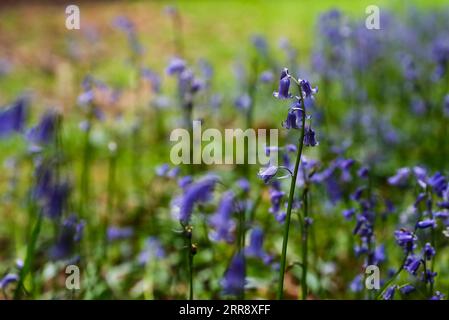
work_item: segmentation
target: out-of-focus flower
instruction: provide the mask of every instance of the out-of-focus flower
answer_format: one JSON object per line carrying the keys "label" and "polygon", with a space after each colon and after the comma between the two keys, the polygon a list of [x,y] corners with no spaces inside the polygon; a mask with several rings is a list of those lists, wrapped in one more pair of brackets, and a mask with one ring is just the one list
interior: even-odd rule
{"label": "out-of-focus flower", "polygon": [[10,106],[0,110],[0,138],[6,137],[14,133],[18,133],[22,132],[25,126],[26,118],[27,117],[28,103],[26,98],[22,97],[17,100]]}
{"label": "out-of-focus flower", "polygon": [[397,186],[405,186],[407,182],[411,172],[409,168],[402,168],[398,169],[395,175],[389,178],[388,177],[388,182],[390,185]]}
{"label": "out-of-focus flower", "polygon": [[216,213],[210,217],[209,222],[213,230],[210,234],[211,239],[215,241],[225,241],[231,243],[234,239],[233,232],[235,228],[235,223],[232,219],[232,215],[235,211],[234,200],[234,195],[231,191],[227,191],[229,192],[224,193],[221,200]]}
{"label": "out-of-focus flower", "polygon": [[50,257],[54,260],[58,260],[68,258],[74,253],[75,245],[77,243],[81,240],[83,232],[84,226],[84,221],[79,221],[77,217],[72,215],[65,219],[62,224],[59,235],[57,240],[50,250]]}
{"label": "out-of-focus flower", "polygon": [[261,259],[263,259],[266,254],[265,253],[263,249],[264,236],[263,231],[261,228],[257,227],[252,230],[250,237],[250,242],[248,247],[246,247],[245,252],[246,255],[252,257],[257,257]]}
{"label": "out-of-focus flower", "polygon": [[206,177],[201,180],[195,183],[189,184],[185,189],[184,193],[178,201],[180,211],[179,215],[179,219],[182,224],[188,224],[192,215],[194,207],[196,203],[201,203],[209,201],[212,195],[213,190],[217,180],[215,177]]}
{"label": "out-of-focus flower", "polygon": [[8,273],[0,280],[0,288],[1,290],[5,290],[8,286],[10,284],[14,282],[18,282],[19,278],[18,274]]}
{"label": "out-of-focus flower", "polygon": [[166,67],[166,72],[168,75],[172,75],[179,74],[185,70],[186,66],[186,62],[179,58],[175,57],[171,59],[167,68]]}
{"label": "out-of-focus flower", "polygon": [[55,132],[57,124],[58,119],[58,115],[55,111],[50,111],[45,113],[38,124],[34,127],[28,130],[26,134],[27,138],[31,143],[40,145],[49,143],[53,139]]}
{"label": "out-of-focus flower", "polygon": [[133,228],[131,227],[126,227],[120,228],[122,227],[116,227],[112,226],[107,229],[107,238],[109,242],[110,242],[127,239],[133,236],[134,232]]}
{"label": "out-of-focus flower", "polygon": [[436,226],[436,221],[433,219],[427,219],[420,221],[417,223],[417,227],[421,229],[431,228],[435,228]]}
{"label": "out-of-focus flower", "polygon": [[238,296],[242,294],[244,289],[245,283],[245,259],[243,253],[237,253],[232,259],[230,264],[224,275],[223,279],[221,281],[221,285],[223,289],[224,294],[231,295],[236,295]]}
{"label": "out-of-focus flower", "polygon": [[304,140],[304,145],[313,147],[318,145],[318,142],[315,135],[315,132],[310,126],[305,129]]}

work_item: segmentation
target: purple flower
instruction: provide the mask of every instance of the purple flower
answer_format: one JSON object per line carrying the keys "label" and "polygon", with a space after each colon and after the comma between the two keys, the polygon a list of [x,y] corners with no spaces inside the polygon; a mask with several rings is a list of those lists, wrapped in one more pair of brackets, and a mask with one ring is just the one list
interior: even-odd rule
{"label": "purple flower", "polygon": [[234,103],[237,108],[242,110],[246,110],[250,107],[251,103],[252,103],[251,98],[248,94],[243,94],[236,99]]}
{"label": "purple flower", "polygon": [[436,226],[436,221],[433,219],[427,219],[420,221],[417,223],[417,227],[421,229],[431,228],[435,228]]}
{"label": "purple flower", "polygon": [[109,242],[117,241],[120,240],[124,240],[130,238],[134,235],[134,231],[132,227],[126,227],[122,228],[118,227],[109,227],[107,230],[107,238]]}
{"label": "purple flower", "polygon": [[415,256],[409,256],[406,261],[404,265],[404,269],[413,275],[416,275],[418,269],[421,263],[421,259],[419,257]]}
{"label": "purple flower", "polygon": [[430,270],[426,270],[426,271],[421,273],[421,281],[423,281],[425,283],[434,283],[434,279],[437,275],[437,272],[433,272]]}
{"label": "purple flower", "polygon": [[272,72],[268,70],[261,73],[260,77],[260,81],[264,83],[271,83],[273,81],[274,77],[273,73]]}
{"label": "purple flower", "polygon": [[411,285],[406,285],[400,288],[399,289],[399,290],[402,294],[407,295],[414,291],[415,291],[415,287],[414,287]]}
{"label": "purple flower", "polygon": [[180,200],[179,204],[180,210],[179,219],[182,224],[187,224],[190,220],[192,212],[193,214],[194,205],[197,203],[201,203],[209,201],[213,192],[215,184],[218,180],[214,177],[207,177],[195,183],[190,184],[186,189]]}
{"label": "purple flower", "polygon": [[216,213],[210,217],[209,222],[213,229],[210,235],[211,239],[215,241],[225,241],[231,243],[234,239],[233,232],[235,227],[235,223],[232,219],[232,215],[235,211],[234,199],[234,195],[231,191],[227,191],[229,192],[224,193],[221,200]]}
{"label": "purple flower", "polygon": [[312,89],[310,82],[306,80],[301,80],[300,83],[301,88],[304,93],[306,98],[309,98],[316,94],[318,91],[317,87],[313,88]]}
{"label": "purple flower", "polygon": [[160,240],[155,237],[150,237],[146,240],[144,250],[139,254],[138,259],[140,265],[144,265],[148,263],[150,260],[155,258],[158,259],[164,258],[166,254],[164,249],[162,246]]}
{"label": "purple flower", "polygon": [[171,59],[167,68],[166,69],[166,73],[169,75],[181,74],[185,69],[186,68],[186,64],[184,60],[183,60],[179,58],[175,57]]}
{"label": "purple flower", "polygon": [[38,125],[32,128],[27,132],[26,136],[29,141],[35,144],[47,144],[53,139],[57,125],[58,117],[57,113],[52,111],[48,111],[50,112],[45,113]]}
{"label": "purple flower", "polygon": [[355,215],[356,211],[354,208],[349,208],[351,209],[345,209],[342,214],[343,214],[344,218],[347,220],[349,220]]}
{"label": "purple flower", "polygon": [[183,189],[185,190],[187,186],[189,186],[193,181],[192,177],[190,176],[185,176],[180,178],[179,178],[178,182],[178,186]]}
{"label": "purple flower", "polygon": [[445,297],[446,296],[439,291],[436,291],[434,295],[434,296],[431,297],[430,300],[443,300]]}
{"label": "purple flower", "polygon": [[300,129],[302,125],[301,120],[302,122],[302,116],[303,112],[296,106],[300,103],[296,102],[295,106],[294,106],[288,110],[287,118],[282,124],[282,126],[286,129]]}
{"label": "purple flower", "polygon": [[389,178],[388,177],[388,182],[390,185],[397,186],[405,186],[407,182],[411,172],[409,168],[402,168],[398,169],[395,175]]}
{"label": "purple flower", "polygon": [[428,179],[428,183],[433,189],[437,195],[441,197],[443,193],[443,191],[445,191],[447,187],[447,181],[445,177],[439,172],[436,172],[432,177]]}
{"label": "purple flower", "polygon": [[397,243],[407,251],[409,251],[413,250],[415,245],[416,237],[412,232],[402,229],[398,230],[397,229],[394,233]]}
{"label": "purple flower", "polygon": [[434,248],[432,247],[430,243],[426,243],[423,250],[423,254],[426,259],[429,260],[434,256],[436,252]]}
{"label": "purple flower", "polygon": [[359,177],[364,179],[368,177],[369,173],[369,168],[367,167],[363,167],[358,170],[357,174]]}
{"label": "purple flower", "polygon": [[22,132],[24,128],[27,115],[28,103],[26,98],[20,98],[10,106],[4,109],[0,110],[0,138],[6,137],[16,132]]}
{"label": "purple flower", "polygon": [[395,291],[397,287],[396,285],[391,285],[393,286],[388,287],[384,293],[383,295],[383,299],[386,300],[392,300],[394,296]]}
{"label": "purple flower", "polygon": [[76,244],[81,240],[84,227],[84,221],[79,221],[77,217],[72,215],[63,221],[58,238],[56,242],[50,250],[50,257],[54,260],[58,260],[68,258],[73,254]]}
{"label": "purple flower", "polygon": [[445,209],[449,209],[449,201],[442,201],[444,202],[439,202],[437,203],[438,207]]}
{"label": "purple flower", "polygon": [[149,82],[151,85],[152,90],[157,93],[159,93],[161,88],[161,79],[159,75],[150,69],[145,68],[141,70],[141,74],[142,78]]}
{"label": "purple flower", "polygon": [[284,68],[285,69],[281,72],[281,76],[280,78],[278,91],[273,93],[273,96],[279,99],[287,99],[291,98],[291,94],[289,93],[290,81],[289,75],[288,73],[288,69]]}
{"label": "purple flower", "polygon": [[350,286],[349,287],[352,292],[361,292],[363,289],[364,288],[362,280],[362,276],[361,275],[357,275],[350,284]]}
{"label": "purple flower", "polygon": [[161,165],[156,167],[155,171],[157,176],[162,176],[160,177],[166,176],[169,170],[170,169],[168,164],[165,163]]}
{"label": "purple flower", "polygon": [[15,274],[9,273],[8,272],[0,281],[0,288],[3,290],[5,290],[9,284],[13,283],[14,282],[18,282],[19,280],[19,276]]}
{"label": "purple flower", "polygon": [[443,107],[444,115],[447,117],[449,117],[449,94],[447,94],[444,98]]}
{"label": "purple flower", "polygon": [[221,281],[221,285],[223,289],[224,294],[231,295],[240,295],[243,293],[245,284],[245,259],[243,253],[237,253],[232,259],[230,264],[224,275],[223,279]]}
{"label": "purple flower", "polygon": [[267,183],[277,174],[278,168],[278,167],[273,165],[266,168],[261,168],[259,171],[258,176],[265,182],[263,183]]}
{"label": "purple flower", "polygon": [[249,245],[245,250],[245,254],[251,257],[257,257],[263,259],[265,255],[265,253],[263,249],[264,236],[263,232],[261,228],[255,227],[252,231],[250,237],[250,241]]}
{"label": "purple flower", "polygon": [[250,184],[248,180],[244,178],[242,178],[237,181],[238,188],[239,187],[244,193],[248,193],[250,190]]}
{"label": "purple flower", "polygon": [[270,188],[269,192],[270,196],[271,208],[270,206],[269,212],[274,214],[279,212],[281,204],[281,201],[285,193],[275,188]]}
{"label": "purple flower", "polygon": [[45,189],[45,194],[43,200],[43,210],[45,215],[51,219],[56,219],[62,216],[63,213],[66,208],[69,195],[70,191],[69,183],[56,183],[52,185],[46,190]]}
{"label": "purple flower", "polygon": [[317,145],[318,145],[318,141],[317,141],[315,136],[315,132],[310,126],[305,129],[304,140],[304,145],[313,147]]}

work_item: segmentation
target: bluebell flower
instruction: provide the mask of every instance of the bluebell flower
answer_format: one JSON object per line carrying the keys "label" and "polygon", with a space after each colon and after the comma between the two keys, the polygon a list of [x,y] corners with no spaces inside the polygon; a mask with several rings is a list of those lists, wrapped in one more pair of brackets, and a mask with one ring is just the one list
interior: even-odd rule
{"label": "bluebell flower", "polygon": [[271,83],[273,81],[274,77],[273,73],[272,72],[268,70],[261,73],[260,77],[260,81],[264,83]]}
{"label": "bluebell flower", "polygon": [[212,195],[217,179],[214,177],[207,177],[195,183],[192,183],[186,187],[185,191],[181,198],[179,202],[180,211],[179,215],[179,219],[182,224],[188,224],[189,221],[193,212],[194,206],[197,203],[203,203],[209,201]]}
{"label": "bluebell flower", "polygon": [[279,212],[281,205],[281,201],[285,194],[283,191],[274,188],[270,188],[269,193],[270,197],[271,207],[269,208],[269,212],[273,214],[275,214]]}
{"label": "bluebell flower", "polygon": [[224,276],[220,283],[223,289],[223,293],[229,295],[235,295],[239,296],[243,293],[245,284],[245,259],[243,253],[238,253],[234,255],[228,268],[226,271]]}
{"label": "bluebell flower", "polygon": [[34,127],[29,130],[26,134],[27,139],[31,142],[35,144],[46,144],[52,141],[54,137],[58,119],[58,115],[55,111],[50,111],[45,113],[38,124]]}
{"label": "bluebell flower", "polygon": [[426,243],[423,250],[423,254],[426,259],[429,260],[434,256],[436,252],[434,248],[432,247],[430,243]]}
{"label": "bluebell flower", "polygon": [[77,217],[72,215],[65,219],[62,223],[58,238],[55,244],[51,247],[50,252],[50,257],[54,260],[58,260],[68,258],[74,253],[75,246],[81,239],[84,226],[84,221],[79,221]]}
{"label": "bluebell flower", "polygon": [[416,256],[408,256],[404,265],[404,269],[413,275],[416,275],[417,271],[421,264],[421,258],[420,258]]}
{"label": "bluebell flower", "polygon": [[417,227],[421,229],[431,228],[435,228],[436,226],[436,221],[433,219],[427,219],[420,221],[417,223]]}
{"label": "bluebell flower", "polygon": [[296,108],[290,108],[287,114],[287,119],[282,123],[282,127],[286,129],[300,129],[302,125],[301,120],[302,122],[302,117],[303,113],[302,111]]}
{"label": "bluebell flower", "polygon": [[443,112],[446,117],[449,117],[449,94],[448,94],[446,95],[445,95],[443,103]]}
{"label": "bluebell flower", "polygon": [[154,237],[149,237],[145,242],[145,246],[144,248],[140,253],[138,257],[138,261],[140,265],[144,265],[148,263],[151,259],[159,259],[164,258],[166,254],[164,248],[163,248],[161,243],[158,238]]}
{"label": "bluebell flower", "polygon": [[414,205],[415,208],[417,208],[422,201],[427,197],[426,193],[420,193],[415,200]]}
{"label": "bluebell flower", "polygon": [[306,80],[300,80],[300,85],[303,92],[304,92],[305,98],[308,98],[313,97],[318,91],[318,87],[312,88],[310,83]]}
{"label": "bluebell flower", "polygon": [[401,287],[400,286],[399,290],[402,294],[407,295],[416,290],[414,286],[410,285],[405,285]]}
{"label": "bluebell flower", "polygon": [[389,178],[388,177],[388,182],[390,185],[397,186],[405,186],[407,182],[411,172],[409,168],[402,168],[398,169],[395,175]]}
{"label": "bluebell flower", "polygon": [[385,245],[383,244],[376,246],[376,248],[374,254],[374,261],[376,265],[380,264],[386,261],[387,257],[386,254]]}
{"label": "bluebell flower", "polygon": [[443,220],[447,220],[449,217],[449,212],[447,211],[438,211],[433,214],[435,218],[437,218]]}
{"label": "bluebell flower", "polygon": [[363,279],[361,275],[357,275],[351,282],[349,286],[349,287],[351,291],[356,293],[357,292],[361,292],[364,288],[363,283]]}
{"label": "bluebell flower", "polygon": [[178,179],[178,186],[183,189],[185,190],[193,181],[192,177],[190,176],[184,176]]}
{"label": "bluebell flower", "polygon": [[363,167],[361,168],[357,171],[357,175],[361,178],[366,179],[369,175],[369,168],[367,167]]}
{"label": "bluebell flower", "polygon": [[170,168],[168,164],[165,163],[161,165],[156,167],[155,172],[156,170],[156,175],[161,176],[166,176]]}
{"label": "bluebell flower", "polygon": [[250,235],[250,240],[249,245],[245,250],[245,254],[248,256],[253,257],[257,257],[263,259],[265,255],[263,248],[264,236],[263,231],[260,227],[255,227],[252,231]]}
{"label": "bluebell flower", "polygon": [[252,102],[251,99],[251,97],[247,94],[246,93],[236,98],[236,100],[234,102],[235,106],[239,109],[243,110],[247,110],[250,106]]}
{"label": "bluebell flower", "polygon": [[281,76],[280,78],[278,91],[273,93],[273,96],[279,99],[288,99],[292,96],[289,91],[290,83],[290,77],[288,73],[288,69],[284,68],[285,69],[281,72]]}
{"label": "bluebell flower", "polygon": [[261,168],[259,171],[258,176],[265,182],[263,183],[267,183],[277,174],[278,168],[279,167],[275,166],[271,165],[271,166],[265,168]]}
{"label": "bluebell flower", "polygon": [[127,239],[132,237],[134,234],[134,229],[131,227],[117,227],[111,226],[113,227],[108,227],[107,232],[107,238],[109,242],[110,242]]}
{"label": "bluebell flower", "polygon": [[383,295],[383,299],[386,300],[392,300],[394,298],[394,294],[397,287],[396,285],[391,285],[393,286],[388,287],[384,293]]}
{"label": "bluebell flower", "polygon": [[230,243],[234,240],[233,232],[235,228],[235,224],[232,219],[232,215],[235,211],[234,199],[234,195],[231,191],[227,191],[229,192],[224,193],[222,197],[216,213],[211,216],[209,220],[209,223],[213,229],[213,230],[210,234],[211,239],[215,241],[224,241]]}
{"label": "bluebell flower", "polygon": [[238,188],[239,187],[244,193],[248,193],[250,190],[250,184],[248,180],[244,178],[242,178],[237,181]]}
{"label": "bluebell flower", "polygon": [[409,251],[413,250],[415,246],[415,243],[417,239],[415,235],[411,232],[404,229],[400,229],[395,231],[394,234],[397,242],[404,250]]}
{"label": "bluebell flower", "polygon": [[286,212],[284,211],[280,211],[282,212],[278,212],[275,216],[276,221],[280,222],[278,223],[283,223],[285,221],[286,217]]}
{"label": "bluebell flower", "polygon": [[45,192],[43,200],[43,210],[45,215],[51,219],[57,219],[62,216],[63,213],[66,208],[70,190],[68,183],[64,182],[60,183],[55,183],[48,188]]}
{"label": "bluebell flower", "polygon": [[185,69],[186,68],[186,64],[184,60],[183,60],[179,58],[175,57],[171,59],[167,68],[166,69],[166,73],[169,75],[181,74]]}
{"label": "bluebell flower", "polygon": [[27,115],[28,106],[28,102],[26,98],[20,98],[10,106],[6,108],[0,110],[0,138],[6,137],[14,133],[18,133],[22,132],[25,126],[26,119]]}
{"label": "bluebell flower", "polygon": [[441,197],[443,193],[446,189],[448,184],[446,178],[439,172],[438,172],[428,179],[428,183],[433,189],[437,195]]}
{"label": "bluebell flower", "polygon": [[439,202],[438,201],[437,206],[444,209],[449,209],[449,201],[444,201],[443,202]]}
{"label": "bluebell flower", "polygon": [[152,90],[157,93],[160,93],[161,89],[161,79],[159,75],[153,71],[147,68],[143,68],[141,71],[141,74],[142,78],[149,82],[151,85]]}
{"label": "bluebell flower", "polygon": [[428,269],[424,271],[426,272],[422,272],[421,275],[421,281],[423,281],[425,283],[434,283],[434,279],[437,275],[437,272],[432,272],[432,271]]}
{"label": "bluebell flower", "polygon": [[446,296],[439,291],[436,291],[434,295],[429,299],[432,300],[443,300],[445,297]]}
{"label": "bluebell flower", "polygon": [[315,135],[315,132],[310,126],[305,129],[304,140],[304,145],[313,147],[319,144],[318,143],[318,142]]}
{"label": "bluebell flower", "polygon": [[342,214],[343,214],[343,217],[347,220],[349,220],[355,215],[356,211],[354,208],[349,208],[351,209],[345,209]]}
{"label": "bluebell flower", "polygon": [[9,273],[8,272],[0,281],[0,288],[1,290],[5,290],[9,285],[10,284],[14,282],[18,282],[19,281],[19,277],[17,274]]}

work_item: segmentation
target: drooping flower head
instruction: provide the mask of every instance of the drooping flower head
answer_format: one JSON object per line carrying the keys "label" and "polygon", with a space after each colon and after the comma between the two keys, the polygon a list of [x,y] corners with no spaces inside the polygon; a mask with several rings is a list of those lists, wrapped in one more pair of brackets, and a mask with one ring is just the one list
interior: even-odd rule
{"label": "drooping flower head", "polygon": [[291,95],[289,91],[290,85],[290,78],[287,67],[286,69],[285,67],[281,73],[278,91],[273,93],[273,96],[279,99],[287,99],[291,98]]}
{"label": "drooping flower head", "polygon": [[6,137],[14,133],[18,133],[22,132],[25,126],[26,118],[27,116],[28,102],[26,98],[22,97],[15,101],[12,105],[0,110],[0,138]]}
{"label": "drooping flower head", "polygon": [[189,184],[185,189],[184,193],[179,200],[179,219],[182,224],[188,224],[192,215],[194,207],[196,203],[203,203],[209,201],[218,178],[214,177],[208,176],[197,182]]}
{"label": "drooping flower head", "polygon": [[224,294],[231,295],[236,295],[238,296],[242,294],[244,289],[245,283],[245,259],[243,254],[239,252],[239,253],[235,254],[231,261],[231,262],[222,280],[221,281],[221,285],[223,289]]}
{"label": "drooping flower head", "polygon": [[231,243],[234,239],[233,232],[235,227],[235,223],[232,219],[232,215],[235,211],[234,199],[234,195],[231,191],[227,191],[229,192],[224,193],[221,200],[216,213],[210,217],[209,222],[213,229],[213,230],[210,234],[211,239],[215,241],[225,241]]}

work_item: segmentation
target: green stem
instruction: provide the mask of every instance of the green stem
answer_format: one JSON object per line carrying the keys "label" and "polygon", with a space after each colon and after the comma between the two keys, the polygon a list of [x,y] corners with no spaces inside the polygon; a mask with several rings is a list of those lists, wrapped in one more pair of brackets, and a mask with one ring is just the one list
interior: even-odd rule
{"label": "green stem", "polygon": [[297,79],[292,78],[298,85],[301,99],[301,103],[303,111],[302,121],[301,132],[300,138],[298,144],[297,155],[295,164],[294,171],[291,182],[287,208],[286,217],[284,228],[283,242],[281,260],[279,279],[277,297],[279,300],[283,299],[283,293],[284,279],[286,264],[286,260],[288,240],[291,216],[292,207],[298,173],[299,165],[300,164],[303,147],[305,130],[305,124],[306,112],[303,98],[302,91],[300,84],[295,80]]}
{"label": "green stem", "polygon": [[384,292],[389,286],[399,275],[402,271],[404,267],[406,261],[409,255],[409,253],[407,253],[404,258],[402,262],[400,267],[390,280],[386,282],[377,295],[375,300],[377,300],[381,297]]}
{"label": "green stem", "polygon": [[307,298],[308,287],[307,286],[308,259],[308,220],[307,222],[308,214],[308,188],[306,185],[303,196],[304,212],[302,242],[303,246],[302,255],[302,262],[303,266],[302,271],[302,281],[301,285],[302,291],[302,300],[306,300]]}
{"label": "green stem", "polygon": [[[32,266],[33,261],[35,253],[36,245],[39,234],[41,229],[42,221],[42,214],[38,214],[36,223],[33,229],[32,233],[31,238],[28,243],[27,252],[23,268],[20,271],[18,284],[14,294],[14,299],[16,300],[21,298],[24,281],[28,274]],[[31,204],[30,210],[34,212],[35,208],[34,204]]]}

